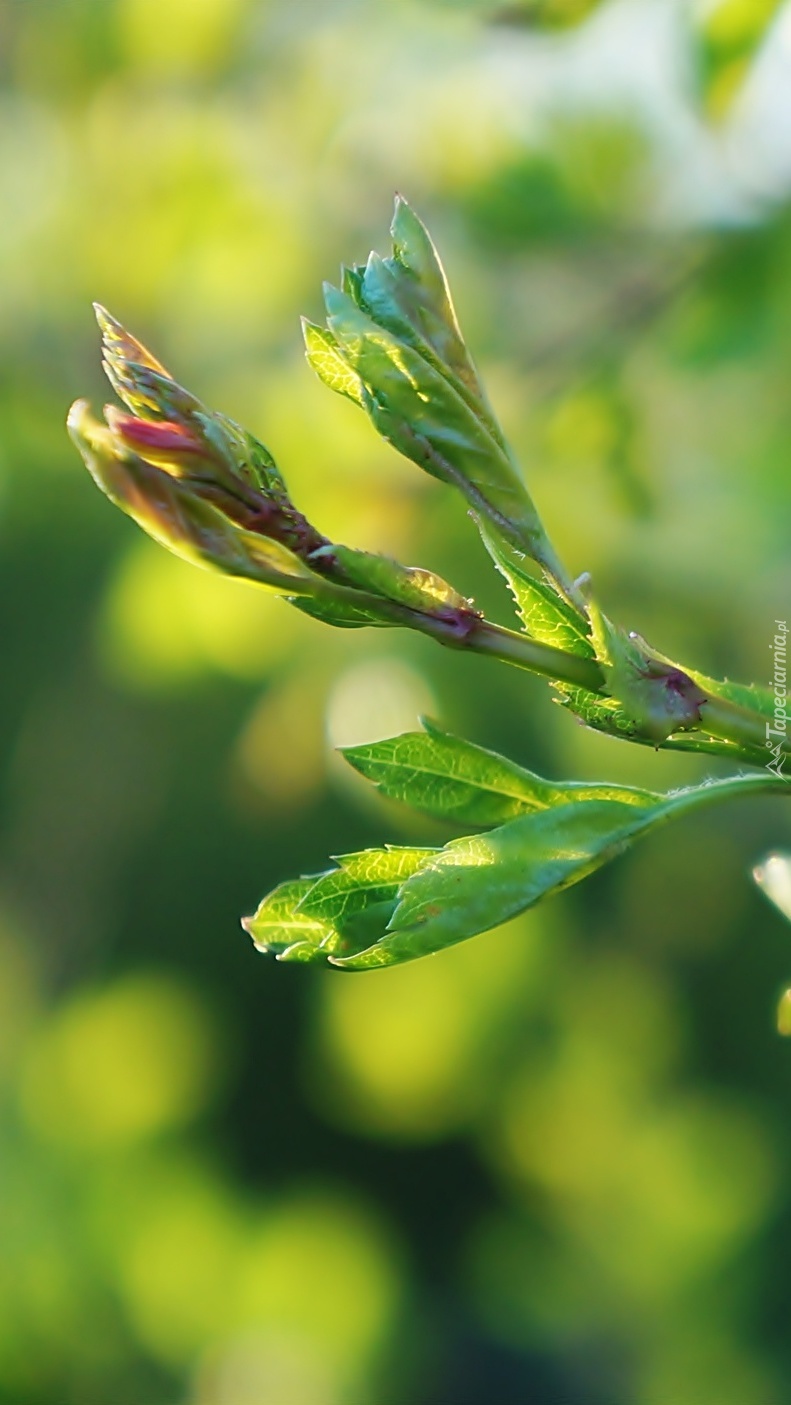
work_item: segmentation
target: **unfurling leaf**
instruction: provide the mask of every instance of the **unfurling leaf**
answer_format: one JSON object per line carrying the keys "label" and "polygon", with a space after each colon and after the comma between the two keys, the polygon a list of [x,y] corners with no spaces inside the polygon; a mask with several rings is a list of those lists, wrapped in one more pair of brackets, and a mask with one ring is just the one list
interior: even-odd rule
{"label": "unfurling leaf", "polygon": [[275,955],[281,961],[336,961],[374,944],[385,931],[401,885],[436,850],[389,846],[381,850],[371,850],[339,857],[336,868],[319,875],[281,884],[262,901],[254,915],[244,919],[242,924],[259,950]]}
{"label": "unfurling leaf", "polygon": [[506,443],[462,336],[444,270],[428,231],[406,201],[398,196],[391,230],[393,257],[384,260],[372,252],[362,274],[359,287],[360,306],[369,310],[376,321],[412,346],[430,364],[452,382],[470,406],[482,419],[497,442],[505,449]]}
{"label": "unfurling leaf", "polygon": [[401,338],[370,313],[362,310],[348,294],[329,286],[324,290],[329,329],[347,364],[363,384],[365,408],[376,428],[394,447],[433,476],[458,487],[476,507],[535,530],[537,517],[515,466],[499,440],[453,376],[441,371],[408,340]]}
{"label": "unfurling leaf", "polygon": [[[269,451],[248,432],[219,412],[207,410],[193,394],[180,386],[155,357],[104,308],[96,303],[95,310],[102,335],[103,367],[115,392],[131,412],[132,420],[109,407],[108,421],[116,434],[135,452],[178,476],[191,477],[208,487],[213,479],[245,501],[245,486],[260,490],[283,504],[289,503],[285,485]],[[248,499],[253,508],[260,505],[255,499]]]}
{"label": "unfurling leaf", "polygon": [[461,334],[442,266],[428,232],[406,202],[398,197],[392,227],[393,255],[385,259],[372,252],[366,265],[344,269],[341,288],[325,285],[327,331],[305,323],[305,342],[309,362],[327,385],[362,405],[378,432],[404,455],[433,476],[457,487],[489,525],[554,573],[559,568],[513,456],[491,408]]}

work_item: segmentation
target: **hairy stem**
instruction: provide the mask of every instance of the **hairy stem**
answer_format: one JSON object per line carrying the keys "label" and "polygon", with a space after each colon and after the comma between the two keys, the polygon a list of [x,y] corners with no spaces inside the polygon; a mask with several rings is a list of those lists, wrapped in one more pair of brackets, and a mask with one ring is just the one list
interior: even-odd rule
{"label": "hairy stem", "polygon": [[474,652],[490,656],[550,679],[584,688],[595,693],[602,693],[605,681],[603,671],[595,660],[567,653],[518,633],[482,619],[461,644]]}
{"label": "hairy stem", "polygon": [[[468,649],[473,652],[489,656],[547,678],[584,688],[598,695],[606,694],[604,672],[596,661],[567,653],[485,620],[476,621],[465,636],[454,634],[448,626],[427,618],[425,623],[416,626],[447,646]],[[700,707],[700,730],[712,737],[731,742],[753,753],[752,765],[764,754],[770,759],[766,733],[766,719],[763,714],[722,698],[710,697]],[[778,736],[783,754],[791,755],[791,738]]]}
{"label": "hairy stem", "polygon": [[[711,697],[701,708],[701,727],[711,735],[741,744],[766,749],[768,759],[769,751],[767,737],[767,719],[761,712],[753,711],[721,698]],[[791,737],[778,736],[770,739],[775,743],[779,742],[781,751],[787,755],[791,755]]]}

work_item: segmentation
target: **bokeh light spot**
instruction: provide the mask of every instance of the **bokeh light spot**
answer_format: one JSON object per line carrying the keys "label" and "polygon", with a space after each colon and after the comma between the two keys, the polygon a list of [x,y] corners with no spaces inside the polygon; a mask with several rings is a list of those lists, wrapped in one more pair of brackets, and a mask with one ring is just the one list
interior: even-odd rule
{"label": "bokeh light spot", "polygon": [[214,1089],[216,1075],[210,1022],[202,1003],[184,986],[160,974],[128,976],[103,990],[81,992],[66,1002],[32,1042],[23,1073],[21,1094],[24,1111],[30,1124],[41,1134],[77,1146],[109,1147],[126,1145],[189,1121],[204,1105]]}

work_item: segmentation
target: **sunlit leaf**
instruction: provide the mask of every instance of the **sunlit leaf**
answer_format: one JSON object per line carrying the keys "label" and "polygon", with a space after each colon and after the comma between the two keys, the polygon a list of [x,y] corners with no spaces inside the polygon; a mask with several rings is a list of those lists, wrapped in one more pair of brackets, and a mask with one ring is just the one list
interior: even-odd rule
{"label": "sunlit leaf", "polygon": [[366,387],[366,409],[377,430],[403,454],[434,476],[457,486],[476,507],[522,525],[528,531],[538,530],[536,515],[514,463],[481,418],[453,384],[410,345],[367,316],[347,294],[328,286],[325,291],[329,327],[351,368]]}
{"label": "sunlit leaf", "polygon": [[479,519],[478,526],[485,545],[496,565],[508,583],[526,632],[529,636],[566,652],[588,657],[596,657],[589,635],[589,627],[584,617],[559,595],[552,586],[530,574],[525,557]]}
{"label": "sunlit leaf", "polygon": [[[556,701],[590,728],[616,738],[628,740],[637,744],[656,747],[656,741],[649,737],[641,735],[636,721],[615,699],[597,694],[583,688],[555,682]],[[764,765],[768,754],[760,749],[709,735],[702,730],[671,734],[662,741],[662,749],[723,756],[737,763],[752,765]],[[700,682],[700,675],[692,674],[696,681]]]}
{"label": "sunlit leaf", "polygon": [[336,341],[330,332],[303,318],[302,325],[308,363],[322,382],[332,390],[350,399],[360,406],[364,406],[364,396],[361,382],[340,352]]}
{"label": "sunlit leaf", "polygon": [[242,925],[251,936],[255,945],[260,951],[275,955],[279,959],[302,960],[300,952],[315,953],[330,936],[332,929],[327,923],[300,913],[299,904],[317,882],[317,876],[285,881],[265,897],[252,917],[243,919]]}
{"label": "sunlit leaf", "polygon": [[791,795],[785,783],[769,777],[740,777],[663,796],[647,794],[639,800],[591,799],[557,805],[516,819],[488,833],[454,841],[429,860],[403,886],[386,935],[367,951],[336,961],[346,969],[368,969],[425,955],[502,924],[547,896],[578,882],[631,845],[637,838],[676,816],[729,797],[771,790]]}
{"label": "sunlit leaf", "polygon": [[403,847],[394,847],[342,856],[337,859],[338,868],[322,877],[301,900],[300,912],[326,923],[332,928],[334,936],[325,946],[333,954],[343,954],[343,947],[353,946],[360,930],[360,920],[373,909],[378,915],[385,906],[388,910],[381,925],[384,931],[396,896],[402,883],[416,872],[435,851]]}
{"label": "sunlit leaf", "polygon": [[435,612],[442,610],[452,613],[459,612],[472,618],[478,617],[469,601],[439,576],[423,568],[404,566],[393,558],[335,545],[328,549],[350,583],[377,594],[413,610]]}
{"label": "sunlit leaf", "polygon": [[425,723],[426,731],[407,733],[397,737],[343,749],[344,758],[359,772],[374,783],[383,795],[436,815],[461,822],[483,826],[498,825],[518,816],[578,800],[616,798],[628,804],[640,804],[653,798],[648,792],[602,784],[552,783],[489,750],[445,732],[430,722]]}
{"label": "sunlit leaf", "polygon": [[399,963],[434,952],[503,923],[546,897],[576,883],[628,847],[637,838],[673,817],[735,796],[769,792],[791,796],[787,781],[767,773],[713,782],[666,795],[605,784],[552,784],[487,751],[433,729],[350,750],[346,756],[386,794],[413,801],[432,812],[485,824],[500,815],[516,815],[485,834],[454,840],[442,849],[387,848],[340,857],[336,869],[315,879],[280,886],[244,924],[259,946],[285,959],[326,961],[341,968],[362,970]]}
{"label": "sunlit leaf", "polygon": [[362,275],[359,293],[361,304],[377,323],[409,343],[431,365],[449,380],[462,397],[485,423],[497,442],[506,449],[504,437],[490,406],[460,331],[443,267],[428,231],[411,207],[399,195],[392,224],[393,257],[387,260],[372,252]]}
{"label": "sunlit leaf", "polygon": [[394,846],[342,856],[337,859],[338,867],[320,875],[282,884],[264,899],[254,915],[244,919],[242,924],[259,950],[275,955],[280,960],[307,962],[351,954],[365,948],[383,935],[393,911],[399,887],[436,851]]}

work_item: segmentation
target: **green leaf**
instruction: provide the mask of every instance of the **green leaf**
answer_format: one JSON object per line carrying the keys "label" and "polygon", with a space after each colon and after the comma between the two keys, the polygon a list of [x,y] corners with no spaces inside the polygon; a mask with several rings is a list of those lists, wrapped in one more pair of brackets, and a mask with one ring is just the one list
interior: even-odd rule
{"label": "green leaf", "polygon": [[399,195],[391,228],[394,256],[386,260],[372,252],[364,270],[360,290],[360,303],[377,323],[411,345],[424,359],[444,376],[483,421],[497,442],[507,452],[506,442],[486,396],[461,333],[445,275],[438,254],[427,230],[411,207]]}
{"label": "green leaf", "polygon": [[362,407],[365,403],[363,388],[361,382],[341,353],[336,340],[329,331],[318,326],[303,318],[302,327],[308,363],[325,385]]}
{"label": "green leaf", "polygon": [[386,906],[388,910],[381,926],[384,931],[401,884],[416,872],[422,864],[434,854],[435,850],[393,846],[380,850],[369,850],[339,857],[336,861],[339,867],[319,879],[300,902],[300,913],[326,924],[333,930],[324,947],[328,954],[337,954],[355,943],[360,918],[374,908],[379,914]]}
{"label": "green leaf", "polygon": [[454,736],[426,720],[424,732],[407,733],[394,738],[343,749],[342,753],[351,766],[371,781],[383,795],[435,815],[452,820],[482,826],[500,825],[516,817],[570,802],[614,797],[627,804],[641,804],[654,798],[646,791],[603,784],[551,783],[498,754]]}
{"label": "green leaf", "polygon": [[[656,740],[640,733],[637,722],[615,699],[596,694],[586,689],[556,682],[553,686],[556,694],[555,701],[571,712],[587,727],[613,737],[656,748]],[[697,731],[672,733],[661,742],[662,749],[721,756],[738,763],[753,765],[764,765],[768,755],[759,749],[708,735],[703,731]],[[695,681],[700,682],[700,675],[692,674]]]}
{"label": "green leaf", "polygon": [[[506,449],[504,438],[486,402],[482,389],[460,337],[459,341],[460,351],[442,334],[445,326],[425,327],[428,320],[417,282],[394,260],[383,260],[377,253],[371,253],[366,266],[362,286],[363,308],[379,326],[391,333],[418,353],[422,359],[447,381],[486,427],[501,448]],[[450,349],[455,353],[450,363],[445,353]]]}
{"label": "green leaf", "polygon": [[591,658],[595,657],[587,620],[548,583],[530,574],[526,564],[527,558],[481,520],[477,518],[477,525],[488,552],[508,584],[515,601],[527,635],[563,651]]}
{"label": "green leaf", "polygon": [[406,201],[399,195],[396,199],[393,219],[390,231],[393,243],[393,259],[387,262],[394,269],[402,270],[411,277],[415,291],[413,309],[414,325],[426,338],[449,368],[475,391],[478,384],[459,326],[445,273],[437,251],[426,227]]}
{"label": "green leaf", "polygon": [[350,266],[342,265],[341,272],[341,290],[352,299],[358,307],[367,312],[363,293],[363,283],[364,267],[356,265]]}
{"label": "green leaf", "polygon": [[544,898],[581,880],[623,851],[639,837],[674,817],[725,798],[771,790],[791,796],[791,787],[780,779],[765,777],[739,777],[664,796],[647,794],[639,800],[607,799],[590,799],[557,805],[518,818],[486,834],[455,840],[432,857],[403,885],[386,935],[366,950],[334,961],[345,969],[368,969],[409,960],[441,949],[506,922]]}
{"label": "green leaf", "polygon": [[633,740],[641,740],[636,736],[637,725],[633,717],[626,713],[615,699],[596,694],[586,689],[562,683],[555,683],[556,701],[569,710],[586,725],[593,729],[611,736]]}
{"label": "green leaf", "polygon": [[340,857],[331,872],[278,887],[243,924],[259,947],[287,960],[328,962],[343,969],[361,970],[400,963],[438,950],[499,925],[547,897],[577,882],[630,846],[639,837],[672,818],[730,798],[772,792],[791,797],[791,782],[768,773],[711,782],[667,795],[605,784],[550,783],[499,757],[432,728],[424,734],[408,734],[385,743],[349,749],[346,756],[387,794],[416,801],[431,811],[486,823],[498,815],[516,815],[485,834],[454,840],[442,849],[384,848]]}
{"label": "green leaf", "polygon": [[607,619],[594,599],[588,601],[592,641],[606,677],[606,691],[635,723],[635,734],[657,744],[664,742],[672,733],[699,728],[702,708],[707,697],[690,675],[671,661],[657,654],[635,633],[628,633]]}
{"label": "green leaf", "polygon": [[375,602],[355,601],[350,591],[349,599],[338,599],[330,597],[300,595],[288,596],[288,603],[303,613],[321,622],[337,628],[387,627],[395,627],[399,621],[382,618],[381,613],[377,613]]}
{"label": "green leaf", "polygon": [[283,478],[270,451],[248,431],[226,416],[218,412],[205,412],[200,418],[207,439],[215,441],[219,451],[232,461],[237,475],[265,493],[269,499],[290,505],[287,489]]}
{"label": "green leaf", "polygon": [[347,362],[366,388],[366,410],[379,433],[405,455],[434,476],[457,486],[476,508],[521,526],[528,534],[541,531],[535,510],[512,460],[455,387],[413,348],[371,319],[344,292],[327,285],[325,292],[329,328]]}
{"label": "green leaf", "polygon": [[404,886],[387,933],[372,949],[347,959],[356,969],[412,959],[430,953],[494,927],[524,911],[550,892],[557,892],[584,877],[617,853],[636,832],[651,810],[606,800],[559,806],[522,816],[486,834],[453,841]]}
{"label": "green leaf", "polygon": [[[513,455],[493,413],[461,335],[442,266],[428,232],[406,202],[398,197],[392,226],[393,256],[387,260],[372,252],[364,268],[343,269],[341,289],[325,284],[325,303],[331,343],[318,348],[317,371],[331,386],[347,393],[334,359],[340,355],[355,379],[362,387],[362,404],[378,433],[400,452],[436,478],[456,486],[493,527],[544,567],[571,600],[575,594],[548,540]],[[327,370],[328,345],[333,365]]]}
{"label": "green leaf", "polygon": [[275,955],[279,959],[292,960],[311,959],[301,953],[315,953],[332,933],[328,924],[299,912],[299,904],[317,882],[317,875],[284,882],[263,899],[254,915],[242,920],[242,925],[252,938],[258,951]]}
{"label": "green leaf", "polygon": [[460,613],[473,619],[479,617],[470,602],[439,576],[423,568],[405,566],[389,557],[337,545],[327,549],[350,584],[382,596],[409,609],[431,614]]}
{"label": "green leaf", "polygon": [[258,949],[275,955],[278,960],[326,963],[329,959],[353,954],[374,942],[385,932],[400,886],[437,850],[390,846],[380,850],[370,850],[338,857],[337,868],[320,875],[282,884],[264,899],[253,916],[243,919],[242,924]]}

